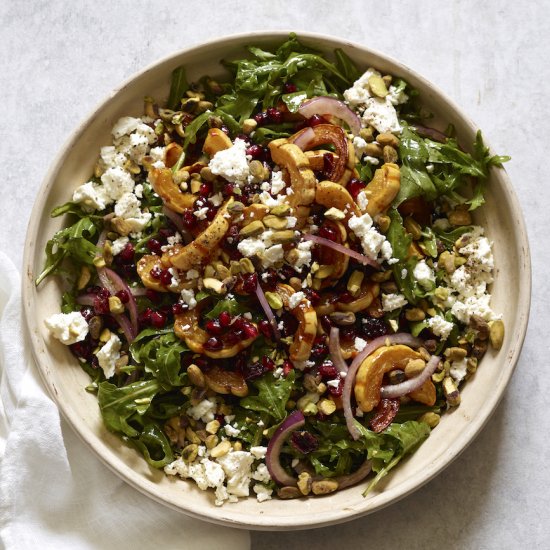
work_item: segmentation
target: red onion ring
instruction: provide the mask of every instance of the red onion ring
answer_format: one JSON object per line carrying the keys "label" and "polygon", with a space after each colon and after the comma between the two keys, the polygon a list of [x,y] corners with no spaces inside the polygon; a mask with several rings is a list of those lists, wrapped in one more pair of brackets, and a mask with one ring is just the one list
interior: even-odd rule
{"label": "red onion ring", "polygon": [[348,430],[354,440],[358,440],[362,436],[354,424],[354,418],[351,406],[351,393],[357,371],[364,360],[367,357],[377,349],[389,343],[391,345],[400,344],[412,347],[420,347],[422,341],[407,333],[398,333],[391,335],[381,336],[371,341],[354,359],[350,366],[344,382],[342,398],[344,413]]}
{"label": "red onion ring", "polygon": [[343,358],[339,338],[339,329],[336,327],[331,327],[329,338],[329,350],[332,362],[341,374],[343,372],[348,373],[348,366]]}
{"label": "red onion ring", "polygon": [[354,259],[365,265],[369,265],[377,268],[381,267],[378,263],[365,255],[348,248],[343,245],[319,236],[305,233],[307,234],[302,234],[303,239],[311,241],[317,244],[329,247]]}
{"label": "red onion ring", "polygon": [[308,144],[314,140],[316,136],[314,131],[310,126],[297,136],[293,143],[301,149],[304,150],[308,147]]}
{"label": "red onion ring", "polygon": [[124,290],[127,294],[129,299],[126,306],[130,315],[131,324],[134,337],[138,332],[138,315],[137,304],[135,298],[126,282],[115,272],[108,268],[104,268],[108,277],[117,291]]}
{"label": "red onion ring", "polygon": [[280,454],[283,443],[289,435],[291,433],[305,424],[305,419],[303,414],[300,410],[295,410],[281,423],[268,443],[265,462],[271,477],[278,485],[285,486],[296,486],[297,482],[296,478],[290,475],[285,471],[280,462]]}
{"label": "red onion ring", "polygon": [[370,460],[366,460],[358,469],[358,470],[350,474],[334,478],[334,480],[338,482],[338,490],[340,490],[356,484],[363,480],[372,470],[372,464]]}
{"label": "red onion ring", "polygon": [[272,327],[274,334],[276,340],[279,340],[281,337],[276,318],[268,302],[259,282],[258,280],[255,292],[264,312]]}
{"label": "red onion ring", "polygon": [[437,356],[432,356],[420,374],[415,377],[398,384],[385,386],[381,388],[381,398],[394,398],[403,396],[421,387],[432,375],[436,370],[441,360],[441,358]]}
{"label": "red onion ring", "polygon": [[447,136],[440,131],[434,128],[417,125],[413,125],[412,128],[422,137],[427,137],[436,141],[443,143],[447,142]]}
{"label": "red onion ring", "polygon": [[76,299],[76,302],[81,305],[89,306],[93,306],[94,304],[94,299],[95,295],[90,293],[86,294],[79,295]]}
{"label": "red onion ring", "polygon": [[308,118],[316,114],[321,115],[331,115],[346,122],[354,135],[358,135],[361,129],[361,120],[345,103],[335,98],[323,96],[304,101],[297,111],[305,117]]}

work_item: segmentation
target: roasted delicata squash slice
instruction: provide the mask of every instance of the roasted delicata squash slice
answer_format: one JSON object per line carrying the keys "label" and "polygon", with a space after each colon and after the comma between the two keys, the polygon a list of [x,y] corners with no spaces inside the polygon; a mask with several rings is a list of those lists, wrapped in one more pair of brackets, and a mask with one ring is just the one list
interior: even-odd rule
{"label": "roasted delicata squash slice", "polygon": [[380,390],[382,385],[384,374],[396,369],[400,369],[404,370],[408,362],[411,360],[421,359],[421,355],[408,346],[402,345],[395,345],[393,346],[383,346],[379,348],[367,357],[361,364],[357,372],[354,389],[356,401],[360,409],[364,412],[370,412],[376,407],[380,400]]}
{"label": "roasted delicata squash slice", "polygon": [[203,146],[202,151],[212,157],[218,152],[230,148],[232,144],[231,140],[223,130],[216,128],[210,128],[205,139]]}
{"label": "roasted delicata squash slice", "polygon": [[158,279],[154,277],[151,273],[155,269],[159,271],[171,266],[163,263],[162,258],[156,255],[144,255],[137,263],[136,267],[138,274],[141,279],[144,286],[153,290],[160,292],[171,292],[178,293],[185,289],[195,288],[196,284],[196,281],[186,280],[182,273],[178,284],[173,287],[169,287],[165,285]]}
{"label": "roasted delicata squash slice", "polygon": [[196,306],[195,308],[184,313],[175,315],[174,330],[176,336],[185,341],[191,351],[216,359],[223,359],[233,357],[251,345],[256,340],[257,336],[251,338],[243,339],[236,343],[231,344],[223,343],[222,349],[212,350],[206,349],[205,346],[210,336],[206,331],[201,328],[199,324],[201,306]]}
{"label": "roasted delicata squash slice", "polygon": [[368,200],[368,204],[366,210],[369,215],[373,217],[386,211],[392,203],[400,189],[400,175],[399,166],[392,163],[386,163],[380,168],[376,170],[373,178],[369,184],[365,187],[365,193]]}
{"label": "roasted delicata squash slice", "polygon": [[346,188],[339,184],[326,180],[316,184],[315,202],[329,209],[334,207],[344,212],[346,221],[353,214],[360,217],[361,211]]}
{"label": "roasted delicata squash slice", "polygon": [[295,316],[299,323],[299,326],[289,350],[289,356],[292,361],[304,361],[309,359],[311,349],[317,333],[317,315],[315,311],[308,300],[304,298],[296,305],[292,309],[290,297],[296,292],[289,285],[283,284],[277,284],[276,291],[282,299],[285,309],[287,309]]}
{"label": "roasted delicata squash slice", "polygon": [[368,308],[378,296],[380,291],[380,287],[378,283],[372,282],[367,280],[362,282],[360,290],[357,296],[351,301],[346,303],[344,302],[337,302],[336,309],[340,311],[352,312],[356,313]]}
{"label": "roasted delicata squash slice", "polygon": [[173,266],[183,271],[187,271],[198,266],[204,265],[210,259],[225,236],[230,226],[231,215],[228,211],[228,206],[234,201],[231,197],[218,211],[216,215],[208,227],[197,236],[192,242],[176,251],[169,250],[165,255],[169,258],[169,263]]}
{"label": "roasted delicata squash slice", "polygon": [[176,212],[182,213],[186,210],[191,209],[198,197],[191,193],[183,192],[174,181],[172,175],[172,171],[168,168],[158,168],[152,167],[149,173],[149,180],[155,191],[162,199],[165,205]]}

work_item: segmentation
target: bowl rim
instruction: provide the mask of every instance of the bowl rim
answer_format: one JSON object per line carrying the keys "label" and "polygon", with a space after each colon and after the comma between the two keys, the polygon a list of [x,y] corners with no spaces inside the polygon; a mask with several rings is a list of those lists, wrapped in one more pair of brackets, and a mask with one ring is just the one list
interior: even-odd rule
{"label": "bowl rim", "polygon": [[[518,269],[522,283],[519,288],[521,306],[517,314],[520,318],[515,335],[514,344],[503,361],[508,367],[489,396],[480,414],[471,420],[467,427],[430,466],[429,471],[420,477],[403,481],[398,486],[382,494],[376,506],[351,509],[330,510],[323,514],[318,514],[306,521],[288,516],[269,521],[269,515],[256,515],[251,523],[243,522],[238,514],[232,514],[227,507],[211,507],[198,513],[189,507],[185,509],[148,490],[139,475],[128,467],[123,471],[95,449],[93,442],[99,438],[91,429],[82,429],[70,409],[60,400],[55,386],[42,365],[40,348],[44,343],[38,331],[38,319],[34,312],[33,293],[35,289],[33,274],[33,259],[35,255],[35,237],[39,229],[39,220],[48,197],[47,191],[53,184],[62,166],[63,159],[85,131],[91,120],[107,106],[110,101],[138,78],[161,65],[175,61],[182,56],[190,55],[197,51],[226,42],[243,46],[257,38],[274,42],[287,38],[291,32],[307,42],[331,42],[331,47],[348,46],[362,55],[377,57],[400,68],[430,90],[456,112],[468,128],[474,133],[478,128],[460,106],[438,87],[414,70],[388,55],[377,50],[337,36],[297,30],[258,30],[227,35],[194,44],[158,59],[132,74],[110,92],[81,120],[63,144],[44,176],[32,209],[26,235],[23,259],[22,296],[26,330],[31,344],[33,356],[42,379],[58,409],[76,434],[106,466],[118,476],[143,494],[164,505],[195,518],[232,527],[260,530],[289,530],[314,528],[346,522],[379,510],[402,499],[426,484],[454,461],[479,434],[495,411],[516,367],[527,330],[531,299],[532,271],[527,229],[518,198],[505,170],[501,169],[507,201],[516,212],[515,224],[520,255]],[[321,49],[330,47],[326,43]]]}

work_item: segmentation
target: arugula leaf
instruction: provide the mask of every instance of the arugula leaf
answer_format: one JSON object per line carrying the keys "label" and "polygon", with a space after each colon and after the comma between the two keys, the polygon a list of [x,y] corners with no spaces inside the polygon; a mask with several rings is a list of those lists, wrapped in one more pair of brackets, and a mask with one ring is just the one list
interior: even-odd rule
{"label": "arugula leaf", "polygon": [[181,66],[173,70],[172,74],[171,85],[167,105],[168,109],[175,110],[180,106],[180,101],[189,87],[186,77],[185,67]]}
{"label": "arugula leaf", "polygon": [[108,429],[113,431],[122,433],[130,437],[136,437],[140,433],[127,422],[136,415],[144,415],[149,408],[152,399],[160,389],[160,384],[155,380],[141,380],[120,388],[106,381],[100,383],[98,393],[98,401],[100,409],[104,422]]}
{"label": "arugula leaf", "polygon": [[129,442],[133,444],[144,456],[147,462],[152,466],[156,468],[161,468],[173,461],[174,457],[170,443],[161,428],[155,422],[145,422],[142,429],[137,438],[130,438]]}
{"label": "arugula leaf", "polygon": [[338,48],[334,51],[336,63],[335,64],[340,73],[346,77],[348,81],[353,82],[357,80],[361,76],[361,72],[356,65],[346,53],[342,49]]}
{"label": "arugula leaf", "polygon": [[449,250],[453,247],[455,242],[463,235],[473,230],[473,226],[461,226],[456,228],[449,231],[444,231],[434,226],[433,230],[436,236]]}
{"label": "arugula leaf", "polygon": [[241,400],[240,405],[246,409],[267,413],[277,421],[282,421],[286,415],[286,404],[294,387],[295,376],[294,371],[291,371],[286,378],[283,377],[275,378],[272,373],[267,373],[258,379],[253,381],[252,384],[258,391],[257,395],[249,396]]}
{"label": "arugula leaf", "polygon": [[100,222],[89,215],[81,218],[72,225],[57,232],[48,242],[46,246],[46,259],[43,270],[36,280],[35,284],[39,285],[42,280],[48,275],[60,272],[62,263],[65,258],[70,259],[75,267],[84,264],[89,265],[93,265],[93,260],[97,252],[97,247],[91,240],[100,230]]}
{"label": "arugula leaf", "polygon": [[250,305],[245,303],[241,302],[234,298],[228,298],[221,300],[217,301],[214,307],[210,311],[203,315],[203,317],[209,320],[216,319],[222,311],[227,311],[233,316],[245,313],[250,311]]}
{"label": "arugula leaf", "polygon": [[130,350],[132,357],[136,363],[143,365],[145,372],[151,373],[158,381],[161,385],[176,386],[182,386],[185,382],[187,378],[186,373],[180,374],[181,367],[180,354],[190,349],[173,333],[173,326],[162,329],[147,329],[141,332],[131,345]]}

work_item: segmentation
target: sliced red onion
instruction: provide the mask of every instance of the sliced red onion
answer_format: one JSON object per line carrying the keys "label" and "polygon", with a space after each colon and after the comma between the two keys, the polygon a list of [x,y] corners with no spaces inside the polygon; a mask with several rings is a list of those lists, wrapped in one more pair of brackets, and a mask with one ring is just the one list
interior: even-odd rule
{"label": "sliced red onion", "polygon": [[331,248],[356,260],[365,265],[369,265],[378,268],[380,267],[378,263],[365,255],[348,248],[343,245],[319,236],[305,233],[307,234],[302,234],[303,239],[311,241],[317,244]]}
{"label": "sliced red onion", "polygon": [[183,224],[183,219],[181,215],[164,205],[162,210],[164,215],[171,220],[176,227],[178,231],[182,236],[184,243],[187,244],[193,240],[192,236]]}
{"label": "sliced red onion", "polygon": [[261,286],[258,280],[256,288],[256,294],[264,312],[272,327],[276,341],[280,339],[281,335],[277,325],[278,325],[276,318],[269,304]]}
{"label": "sliced red onion", "polygon": [[92,306],[94,305],[94,301],[95,295],[90,293],[86,294],[79,295],[76,299],[76,302],[81,305],[88,306]]}
{"label": "sliced red onion", "polygon": [[316,136],[313,128],[309,127],[297,136],[293,143],[301,149],[305,150],[311,142],[315,140]]}
{"label": "sliced red onion", "polygon": [[356,484],[363,480],[372,470],[372,464],[370,460],[366,460],[358,469],[358,470],[348,475],[337,477],[333,479],[338,482],[338,490],[340,490]]}
{"label": "sliced red onion", "polygon": [[130,315],[131,324],[134,337],[138,332],[138,313],[136,300],[130,288],[124,280],[114,271],[108,268],[104,268],[107,275],[115,288],[115,291],[124,290],[128,296],[128,300],[126,307]]}
{"label": "sliced red onion", "polygon": [[352,111],[346,104],[335,98],[323,96],[304,101],[298,110],[299,113],[308,118],[316,114],[321,115],[331,115],[342,120],[347,123],[351,131],[354,135],[358,135],[361,129],[361,121],[357,114]]}
{"label": "sliced red onion", "polygon": [[101,285],[109,291],[113,296],[116,292],[115,287],[107,274],[105,267],[97,268],[97,272]]}
{"label": "sliced red onion", "polygon": [[342,398],[344,413],[348,430],[354,440],[358,440],[362,436],[354,424],[354,418],[351,406],[351,394],[357,372],[362,362],[367,357],[377,349],[387,344],[392,345],[399,344],[406,345],[410,347],[418,347],[422,344],[421,340],[407,333],[395,333],[397,334],[381,336],[371,341],[354,359],[350,366],[344,382]]}
{"label": "sliced red onion", "polygon": [[398,384],[385,386],[381,388],[381,398],[394,398],[403,396],[420,388],[432,375],[436,370],[441,360],[441,358],[437,356],[432,356],[420,374],[415,377]]}
{"label": "sliced red onion", "polygon": [[329,348],[330,356],[334,366],[337,368],[340,373],[344,372],[348,373],[348,366],[343,358],[341,349],[340,345],[339,334],[339,329],[336,327],[331,327],[329,338]]}
{"label": "sliced red onion", "polygon": [[268,443],[266,455],[266,465],[271,477],[278,485],[285,486],[296,486],[297,482],[296,478],[290,475],[285,471],[280,462],[280,454],[282,446],[287,438],[291,433],[305,424],[305,419],[303,414],[300,410],[295,410],[281,423]]}
{"label": "sliced red onion", "polygon": [[434,128],[417,125],[413,125],[412,128],[422,137],[427,137],[436,141],[443,143],[447,142],[447,136],[440,131]]}
{"label": "sliced red onion", "polygon": [[123,331],[125,336],[126,340],[130,343],[135,339],[136,333],[134,333],[132,325],[128,318],[123,314],[112,314],[113,317],[119,325]]}

